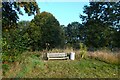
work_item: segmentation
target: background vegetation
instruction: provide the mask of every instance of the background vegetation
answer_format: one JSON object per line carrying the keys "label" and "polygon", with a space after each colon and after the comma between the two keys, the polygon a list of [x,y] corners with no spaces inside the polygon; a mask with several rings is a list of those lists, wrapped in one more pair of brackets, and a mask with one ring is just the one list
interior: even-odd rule
{"label": "background vegetation", "polygon": [[[120,55],[119,51],[120,47],[120,36],[119,38],[120,32],[120,2],[90,2],[89,6],[84,6],[84,10],[83,12],[86,16],[80,14],[80,16],[79,16],[82,20],[82,25],[78,22],[72,22],[67,25],[68,26],[60,25],[58,20],[52,14],[48,12],[44,12],[40,13],[38,6],[36,2],[18,2],[20,3],[12,2],[2,2],[2,39],[0,39],[2,42],[2,49],[3,75],[6,77],[30,77],[29,75],[32,75],[32,70],[35,74],[31,77],[36,77],[40,76],[45,77],[53,77],[57,76],[62,77],[118,77],[117,71],[120,69],[120,67],[116,67],[120,64],[119,61]],[[43,61],[45,55],[48,51],[55,52],[65,52],[69,53],[73,50],[76,54],[76,60],[72,62],[68,61],[63,61],[65,62],[58,61],[58,64],[56,61],[46,62]],[[35,15],[34,19],[31,21],[24,21],[18,22],[19,18],[18,13],[22,15],[20,8],[23,7],[25,11],[29,15]],[[65,72],[65,75],[62,75],[63,67]],[[14,74],[9,75],[8,73],[12,73],[11,69],[12,71],[13,69],[14,73]],[[15,66],[14,66],[10,64],[15,64]],[[100,72],[104,72],[101,75]],[[54,64],[56,66],[53,68]],[[57,72],[58,74],[54,76]],[[92,76],[95,74],[97,76]],[[64,65],[66,65],[65,67],[64,69]],[[47,76],[44,74],[48,74]],[[105,48],[105,51],[101,51],[104,50]],[[104,67],[100,66],[103,65]],[[63,65],[60,64],[63,63]],[[83,58],[82,60],[80,59]],[[93,61],[92,63],[90,62]],[[104,62],[99,62],[102,61]],[[72,70],[74,71],[69,71]]]}

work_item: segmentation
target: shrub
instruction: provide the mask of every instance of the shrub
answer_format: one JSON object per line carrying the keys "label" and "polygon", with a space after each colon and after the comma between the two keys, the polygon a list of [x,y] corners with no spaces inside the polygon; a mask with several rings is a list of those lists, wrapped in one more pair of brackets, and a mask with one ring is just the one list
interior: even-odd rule
{"label": "shrub", "polygon": [[81,58],[85,58],[87,53],[87,47],[82,43],[80,43],[80,52]]}
{"label": "shrub", "polygon": [[15,30],[13,29],[11,29],[7,32],[3,32],[2,45],[2,56],[3,54],[2,59],[4,61],[14,62],[18,55],[22,53],[23,51],[27,50],[28,38],[27,39],[28,36],[24,34],[23,35],[21,31],[20,33],[20,30],[16,28]]}
{"label": "shrub", "polygon": [[2,64],[3,74],[4,76],[6,73],[6,71],[8,71],[10,67],[9,66],[8,64]]}

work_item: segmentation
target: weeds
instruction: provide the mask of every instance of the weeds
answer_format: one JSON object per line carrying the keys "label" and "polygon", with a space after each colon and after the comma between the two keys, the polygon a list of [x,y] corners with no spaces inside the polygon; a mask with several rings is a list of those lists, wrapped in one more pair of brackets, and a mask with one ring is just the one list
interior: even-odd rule
{"label": "weeds", "polygon": [[86,57],[87,51],[87,47],[84,45],[82,44],[84,43],[80,43],[80,52],[81,58],[82,58]]}
{"label": "weeds", "polygon": [[[17,64],[15,65],[11,63],[9,69],[6,65],[2,66],[4,67],[4,74],[5,72],[4,78],[16,78],[14,77],[21,78],[32,78],[36,77],[41,78],[71,78],[75,77],[82,78],[99,78],[97,77],[103,78],[110,77],[114,78],[118,77],[118,73],[117,75],[119,68],[118,69],[117,65],[105,63],[108,61],[110,62],[108,63],[117,63],[118,61],[118,55],[120,56],[118,53],[116,54],[103,51],[98,51],[90,53],[90,52],[85,53],[86,55],[82,57],[81,54],[81,50],[74,50],[76,58],[74,61],[68,60],[57,60],[45,61],[42,59],[45,52],[26,52],[22,54],[17,59]],[[63,50],[59,49],[53,49],[55,50],[51,50],[51,52],[57,52],[55,51],[62,52],[68,52],[68,53],[72,51],[72,49]],[[85,56],[88,56],[88,58],[85,58]],[[81,56],[83,59],[80,60]],[[7,70],[6,72],[7,69],[8,68],[8,72]],[[84,50],[83,53],[84,55]],[[86,49],[85,50],[86,52]],[[90,59],[91,58],[93,59]]]}
{"label": "weeds", "polygon": [[103,51],[96,51],[91,53],[90,52],[89,57],[92,58],[102,61],[109,63],[118,64],[120,64],[119,61],[120,55],[119,57],[120,53],[115,54],[111,52]]}
{"label": "weeds", "polygon": [[2,64],[3,73],[4,77],[6,73],[10,68],[8,64]]}
{"label": "weeds", "polygon": [[34,53],[34,54],[31,52],[26,52],[24,53],[18,56],[20,57],[17,58],[17,62],[15,62],[19,64],[15,65],[13,62],[13,66],[12,64],[9,71],[6,71],[5,67],[6,69],[6,66],[5,66],[3,71],[5,71],[3,72],[7,74],[4,76],[7,76],[9,75],[9,77],[13,77],[17,78],[15,77],[19,78],[26,77],[27,74],[33,72],[31,71],[37,68],[43,69],[44,68],[44,64],[42,60],[40,55],[37,54],[39,53]]}

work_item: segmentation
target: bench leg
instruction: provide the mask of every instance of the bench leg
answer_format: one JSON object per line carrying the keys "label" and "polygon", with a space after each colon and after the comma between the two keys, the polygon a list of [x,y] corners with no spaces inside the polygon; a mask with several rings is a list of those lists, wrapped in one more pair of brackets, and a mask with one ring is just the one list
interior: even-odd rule
{"label": "bench leg", "polygon": [[48,60],[50,59],[48,58],[47,58]]}

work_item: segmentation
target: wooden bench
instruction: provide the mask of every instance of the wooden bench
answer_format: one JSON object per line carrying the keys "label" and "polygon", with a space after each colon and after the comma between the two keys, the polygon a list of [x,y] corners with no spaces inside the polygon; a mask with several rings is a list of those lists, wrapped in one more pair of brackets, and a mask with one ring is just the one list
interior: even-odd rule
{"label": "wooden bench", "polygon": [[47,53],[47,56],[48,60],[51,59],[69,59],[69,56],[67,56],[67,53]]}

